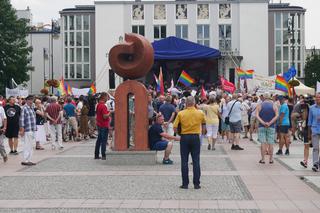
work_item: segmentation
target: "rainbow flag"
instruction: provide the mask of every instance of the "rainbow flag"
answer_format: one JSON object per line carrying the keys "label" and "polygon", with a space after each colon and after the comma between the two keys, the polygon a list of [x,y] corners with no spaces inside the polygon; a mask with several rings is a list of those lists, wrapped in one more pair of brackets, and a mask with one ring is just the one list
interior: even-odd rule
{"label": "rainbow flag", "polygon": [[245,79],[246,77],[246,72],[240,68],[237,68],[236,71],[239,79]]}
{"label": "rainbow flag", "polygon": [[58,92],[58,94],[59,96],[63,96],[67,94],[66,92],[64,80],[62,77],[59,83],[59,87],[57,88]]}
{"label": "rainbow flag", "polygon": [[164,87],[163,78],[162,69],[160,66],[160,71],[158,81],[159,81],[160,89],[160,94],[163,95],[164,95]]}
{"label": "rainbow flag", "polygon": [[72,95],[72,90],[70,85],[68,83],[67,86],[67,90],[66,88],[67,94],[68,95]]}
{"label": "rainbow flag", "polygon": [[245,70],[245,75],[246,77],[244,78],[249,79],[253,79],[254,70],[247,70],[246,72]]}
{"label": "rainbow flag", "polygon": [[188,75],[185,71],[182,71],[182,72],[178,80],[178,82],[179,82],[186,86],[187,87],[188,87],[196,82],[195,81],[195,80]]}
{"label": "rainbow flag", "polygon": [[94,84],[95,83],[92,83],[89,90],[88,94],[95,95],[96,93],[96,88]]}
{"label": "rainbow flag", "polygon": [[290,90],[289,92],[289,86],[285,79],[281,76],[277,75],[275,82],[275,89],[289,94]]}
{"label": "rainbow flag", "polygon": [[156,75],[154,73],[154,78],[156,82],[156,92],[160,92],[160,86],[159,81]]}

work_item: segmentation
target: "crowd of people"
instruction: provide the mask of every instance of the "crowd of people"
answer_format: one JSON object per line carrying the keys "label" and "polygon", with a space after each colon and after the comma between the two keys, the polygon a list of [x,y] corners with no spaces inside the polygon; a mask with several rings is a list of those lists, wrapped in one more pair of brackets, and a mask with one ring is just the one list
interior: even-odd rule
{"label": "crowd of people", "polygon": [[[278,144],[276,155],[290,155],[290,145],[297,135],[304,143],[304,158],[300,163],[302,167],[308,168],[309,148],[313,146],[313,171],[319,171],[320,110],[320,92],[313,97],[300,96],[295,99],[280,95],[272,95],[267,92],[258,95],[245,93],[229,94],[219,89],[209,90],[205,96],[190,91],[186,91],[180,94],[175,91],[168,92],[165,96],[158,93],[152,88],[148,88],[148,106],[149,128],[148,133],[150,150],[164,150],[163,164],[174,164],[170,157],[174,141],[180,141],[182,184],[181,188],[188,188],[188,155],[191,154],[193,166],[194,177],[193,181],[195,188],[200,188],[200,150],[203,143],[207,143],[207,149],[214,151],[217,141],[231,144],[231,150],[238,151],[245,150],[240,143],[240,136],[253,142],[255,133],[257,136],[257,140],[261,145],[261,153],[260,164],[265,164],[267,155],[269,164],[273,164],[274,145]],[[23,142],[22,148],[23,158],[22,165],[32,166],[36,164],[32,161],[33,145],[38,150],[43,150],[43,143],[50,141],[52,149],[64,149],[63,143],[69,140],[78,141],[96,138],[96,146],[94,152],[94,159],[106,160],[106,150],[107,144],[113,147],[114,108],[115,110],[114,91],[104,92],[94,96],[81,96],[77,98],[70,96],[59,98],[54,96],[36,97],[30,95],[24,99],[20,98],[10,97],[6,100],[0,96],[0,153],[5,163],[9,159],[4,148],[4,138],[7,137],[10,149],[9,155],[18,155],[19,139]],[[134,96],[129,96],[129,114],[130,142],[127,146],[133,146],[134,128]]]}

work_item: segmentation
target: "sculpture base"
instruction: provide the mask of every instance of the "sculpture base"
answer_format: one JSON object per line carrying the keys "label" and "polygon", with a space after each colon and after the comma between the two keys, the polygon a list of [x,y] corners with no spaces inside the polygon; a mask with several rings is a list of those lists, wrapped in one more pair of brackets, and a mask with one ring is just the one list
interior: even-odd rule
{"label": "sculpture base", "polygon": [[156,151],[113,151],[106,154],[106,164],[109,165],[155,165],[157,162],[157,156]]}

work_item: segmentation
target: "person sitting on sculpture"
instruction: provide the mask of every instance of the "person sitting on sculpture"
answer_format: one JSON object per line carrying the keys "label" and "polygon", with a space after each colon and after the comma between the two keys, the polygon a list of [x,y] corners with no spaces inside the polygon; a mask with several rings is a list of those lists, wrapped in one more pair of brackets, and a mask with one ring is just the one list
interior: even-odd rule
{"label": "person sitting on sculpture", "polygon": [[165,164],[173,164],[173,161],[168,157],[171,153],[173,147],[173,143],[162,139],[173,140],[179,141],[181,137],[173,136],[172,136],[168,134],[163,131],[162,126],[164,122],[164,118],[162,114],[160,113],[156,115],[155,120],[155,121],[149,129],[148,133],[149,143],[150,150],[154,150],[159,151],[165,150],[163,161],[162,163]]}

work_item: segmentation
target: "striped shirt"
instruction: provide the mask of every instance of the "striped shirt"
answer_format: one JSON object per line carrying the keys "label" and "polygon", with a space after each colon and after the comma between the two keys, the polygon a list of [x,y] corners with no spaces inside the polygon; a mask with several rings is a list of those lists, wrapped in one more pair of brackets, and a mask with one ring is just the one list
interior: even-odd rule
{"label": "striped shirt", "polygon": [[34,109],[26,104],[22,107],[20,118],[20,126],[22,129],[23,127],[25,132],[33,132],[37,130],[36,123],[36,115]]}
{"label": "striped shirt", "polygon": [[[62,110],[61,106],[59,104],[55,103],[50,103],[46,109],[46,113],[53,119],[55,120],[57,119],[59,115]],[[61,120],[61,116],[57,122],[57,124],[61,124],[62,123]],[[50,124],[54,124],[53,123],[49,118],[50,122]]]}

